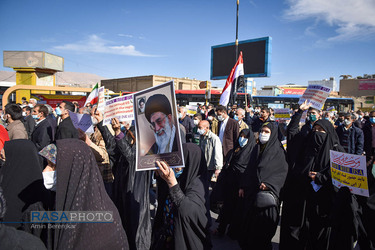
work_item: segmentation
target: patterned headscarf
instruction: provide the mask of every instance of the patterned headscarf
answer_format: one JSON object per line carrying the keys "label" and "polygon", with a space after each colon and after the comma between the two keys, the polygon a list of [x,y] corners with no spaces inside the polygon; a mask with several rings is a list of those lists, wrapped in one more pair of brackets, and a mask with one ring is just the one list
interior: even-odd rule
{"label": "patterned headscarf", "polygon": [[55,164],[56,164],[57,148],[55,144],[49,144],[40,151],[39,154],[44,157],[48,160]]}

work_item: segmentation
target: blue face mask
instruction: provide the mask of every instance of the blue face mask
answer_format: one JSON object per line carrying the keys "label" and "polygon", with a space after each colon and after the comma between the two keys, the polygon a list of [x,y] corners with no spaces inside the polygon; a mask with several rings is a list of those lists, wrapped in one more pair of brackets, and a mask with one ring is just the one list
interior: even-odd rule
{"label": "blue face mask", "polygon": [[239,137],[239,144],[241,148],[245,146],[247,144],[248,140],[248,139],[243,137]]}
{"label": "blue face mask", "polygon": [[181,171],[176,172],[176,171],[173,167],[174,174],[175,172],[175,177],[178,178],[179,178],[179,176],[183,173],[183,169],[179,170]]}
{"label": "blue face mask", "polygon": [[55,109],[55,113],[59,116],[61,116],[62,113],[60,108],[58,107]]}
{"label": "blue face mask", "polygon": [[315,122],[317,119],[316,115],[312,114],[309,115],[309,120],[313,122]]}
{"label": "blue face mask", "polygon": [[326,120],[330,120],[329,117],[325,117]]}
{"label": "blue face mask", "polygon": [[39,117],[36,115],[32,115],[32,118],[35,120],[39,120]]}
{"label": "blue face mask", "polygon": [[237,115],[234,115],[234,118],[237,122],[239,119]]}
{"label": "blue face mask", "polygon": [[125,126],[122,124],[120,124],[121,131],[124,133],[126,130]]}
{"label": "blue face mask", "polygon": [[374,124],[375,122],[375,117],[370,117],[370,122]]}

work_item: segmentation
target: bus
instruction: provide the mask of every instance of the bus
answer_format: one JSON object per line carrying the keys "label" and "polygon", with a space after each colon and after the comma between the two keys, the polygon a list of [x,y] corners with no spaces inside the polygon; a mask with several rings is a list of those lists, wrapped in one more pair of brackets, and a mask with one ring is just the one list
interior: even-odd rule
{"label": "bus", "polygon": [[[285,108],[298,109],[299,105],[298,102],[301,96],[302,95],[290,95],[268,96],[252,96],[247,93],[247,101],[248,105],[269,107],[276,108]],[[191,103],[196,103],[205,104],[205,90],[176,90],[176,97],[177,103],[181,106],[185,106]],[[347,112],[350,110],[354,110],[354,100],[351,98],[340,98],[328,97],[322,109],[332,108],[339,112]],[[220,90],[211,90],[211,97],[208,102],[214,105],[218,105],[220,100],[221,92]],[[245,93],[237,93],[237,105],[244,107],[245,105]]]}

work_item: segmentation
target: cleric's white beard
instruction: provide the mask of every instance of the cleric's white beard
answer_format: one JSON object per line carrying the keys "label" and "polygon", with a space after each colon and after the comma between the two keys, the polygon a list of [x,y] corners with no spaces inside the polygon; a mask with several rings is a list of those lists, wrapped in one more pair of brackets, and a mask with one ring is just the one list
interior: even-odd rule
{"label": "cleric's white beard", "polygon": [[172,129],[168,121],[167,120],[163,129],[159,130],[159,134],[160,133],[164,130],[164,134],[160,136],[157,135],[157,133],[154,133],[155,139],[158,146],[159,152],[157,153],[168,153],[169,151],[169,147],[166,151],[166,148],[170,139],[172,135]]}

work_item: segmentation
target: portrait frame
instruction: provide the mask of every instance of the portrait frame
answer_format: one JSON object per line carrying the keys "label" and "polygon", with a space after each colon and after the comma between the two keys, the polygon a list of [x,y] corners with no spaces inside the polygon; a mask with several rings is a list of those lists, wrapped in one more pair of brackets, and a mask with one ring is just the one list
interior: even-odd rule
{"label": "portrait frame", "polygon": [[[177,106],[173,80],[165,83],[134,93],[134,102],[137,105],[136,110],[138,111],[139,100],[143,98],[145,99],[145,112],[141,113],[137,112],[134,117],[135,125],[135,129],[137,141],[136,146],[136,171],[153,170],[157,169],[156,161],[165,161],[171,168],[184,167],[184,161],[178,117]],[[155,105],[150,106],[152,102],[148,102],[151,96],[154,101],[156,97],[161,98],[164,100],[168,99],[170,107],[171,114],[166,114],[165,119],[169,119],[166,121],[172,124],[170,127],[172,132],[174,126],[174,133],[170,135],[168,145],[172,146],[172,151],[167,153],[161,153],[155,152],[155,148],[157,148],[155,126],[153,130],[151,124],[146,116],[147,111],[152,107],[152,110],[157,109]],[[161,94],[165,97],[160,97]]]}
{"label": "portrait frame", "polygon": [[141,100],[143,100],[145,106],[147,100],[146,96],[142,96],[138,98],[136,104],[137,104],[137,108],[136,109],[138,114],[144,114],[144,109],[142,112],[140,105]]}

